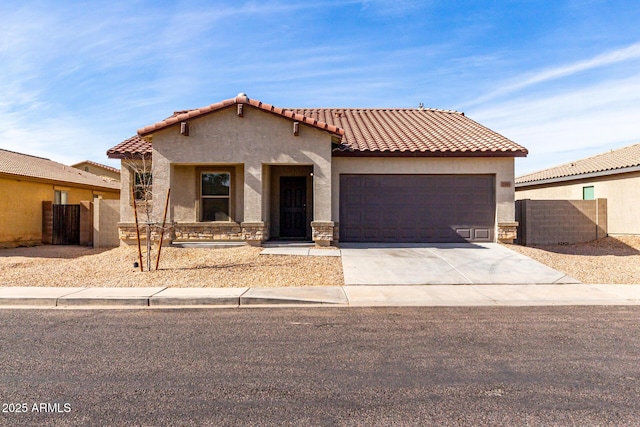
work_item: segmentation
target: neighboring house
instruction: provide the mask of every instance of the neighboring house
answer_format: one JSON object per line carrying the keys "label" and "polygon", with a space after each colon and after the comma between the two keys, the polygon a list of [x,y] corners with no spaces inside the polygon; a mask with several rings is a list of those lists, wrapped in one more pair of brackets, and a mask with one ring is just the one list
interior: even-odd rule
{"label": "neighboring house", "polygon": [[174,238],[178,240],[245,240],[254,245],[269,239],[291,239],[312,240],[321,245],[339,242],[440,242],[512,240],[515,236],[514,207],[514,158],[528,155],[525,148],[486,128],[458,112],[430,109],[287,109],[272,106],[240,95],[199,109],[178,112],[164,120],[139,130],[137,135],[108,150],[109,158],[122,159],[121,240],[130,241],[135,237],[131,196],[144,174],[132,159],[152,159],[154,218],[160,222],[164,209],[167,190],[171,189],[167,219],[174,224]]}
{"label": "neighboring house", "polygon": [[638,213],[640,206],[640,144],[635,144],[630,146],[608,152],[516,178],[516,199],[576,200],[607,199],[608,234],[640,234],[640,217]]}
{"label": "neighboring house", "polygon": [[71,165],[73,167],[91,173],[95,175],[101,176],[113,179],[119,181],[120,179],[120,170],[110,166],[105,165],[95,162],[88,160],[87,160]]}
{"label": "neighboring house", "polygon": [[120,184],[113,180],[97,176],[47,159],[0,149],[0,247],[10,247],[40,244],[43,240],[43,202],[54,204],[78,204],[82,201],[91,202],[94,198],[119,199]]}

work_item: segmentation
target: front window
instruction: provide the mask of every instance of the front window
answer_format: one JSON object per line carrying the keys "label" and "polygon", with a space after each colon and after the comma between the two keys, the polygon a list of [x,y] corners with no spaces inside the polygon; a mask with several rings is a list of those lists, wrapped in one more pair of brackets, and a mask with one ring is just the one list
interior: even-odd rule
{"label": "front window", "polygon": [[138,172],[137,170],[134,174],[134,189],[135,197],[136,201],[151,201],[152,197],[152,174],[149,172]]}
{"label": "front window", "polygon": [[222,172],[203,172],[201,175],[201,221],[230,221],[230,186],[231,184],[230,173]]}

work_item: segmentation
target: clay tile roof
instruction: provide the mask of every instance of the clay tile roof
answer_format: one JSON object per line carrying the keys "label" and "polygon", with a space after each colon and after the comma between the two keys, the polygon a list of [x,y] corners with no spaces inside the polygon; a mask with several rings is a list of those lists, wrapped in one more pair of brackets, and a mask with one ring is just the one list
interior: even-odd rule
{"label": "clay tile roof", "polygon": [[80,184],[84,186],[97,187],[107,189],[118,190],[121,184],[115,180],[99,176],[59,163],[43,158],[14,152],[8,150],[0,149],[0,174],[11,175],[9,176],[41,179],[54,181],[69,184]]}
{"label": "clay tile roof", "polygon": [[[337,155],[400,155],[423,156],[496,156],[525,157],[528,153],[526,148],[483,126],[457,111],[433,109],[390,109],[280,108],[247,98],[243,93],[237,97],[197,109],[180,111],[162,121],[138,130],[140,137],[186,120],[201,116],[235,104],[248,104],[265,111],[305,123],[333,133],[342,139],[334,151]],[[125,155],[140,154],[151,155],[151,144],[145,142],[138,137],[133,137],[108,151],[109,158],[121,158]]]}
{"label": "clay tile roof", "polygon": [[110,158],[117,159],[138,158],[142,156],[149,158],[152,153],[152,147],[151,143],[139,136],[136,135],[107,150],[107,156]]}
{"label": "clay tile roof", "polygon": [[568,177],[573,177],[580,178],[581,175],[599,173],[610,171],[617,171],[624,172],[623,169],[635,167],[640,167],[640,143],[590,157],[529,174],[518,177],[515,180],[516,184],[522,184]]}
{"label": "clay tile roof", "polygon": [[86,164],[90,164],[96,167],[119,174],[120,170],[116,168],[107,165],[101,164],[90,160],[87,160],[74,164],[70,166],[76,168],[79,166]]}
{"label": "clay tile roof", "polygon": [[470,119],[457,111],[419,108],[421,109],[294,109],[295,112],[342,128],[345,132],[339,150],[343,152],[414,154],[431,155],[445,154],[470,155],[478,154],[495,155],[525,156],[528,152],[525,148]]}
{"label": "clay tile roof", "polygon": [[245,94],[239,94],[237,97],[229,99],[197,109],[177,112],[169,118],[148,126],[142,128],[137,131],[138,135],[144,136],[186,120],[192,119],[237,104],[247,104],[262,110],[313,126],[341,136],[345,132],[341,129],[323,122],[298,114],[288,110],[270,105],[257,100],[249,99]]}

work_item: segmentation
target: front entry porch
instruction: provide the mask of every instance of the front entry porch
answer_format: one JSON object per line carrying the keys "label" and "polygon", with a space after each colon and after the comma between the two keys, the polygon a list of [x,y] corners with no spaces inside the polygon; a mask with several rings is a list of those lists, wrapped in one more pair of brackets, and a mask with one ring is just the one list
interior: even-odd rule
{"label": "front entry porch", "polygon": [[269,206],[269,234],[272,240],[305,241],[311,241],[312,237],[311,223],[313,219],[313,165],[270,165],[268,168],[270,201]]}

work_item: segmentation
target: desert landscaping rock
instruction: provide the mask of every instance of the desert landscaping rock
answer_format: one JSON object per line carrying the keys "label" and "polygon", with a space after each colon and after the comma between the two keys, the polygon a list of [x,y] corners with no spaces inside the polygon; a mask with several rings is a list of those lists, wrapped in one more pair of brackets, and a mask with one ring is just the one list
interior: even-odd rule
{"label": "desert landscaping rock", "polygon": [[569,245],[549,245],[529,247],[514,245],[506,245],[506,247],[529,257],[552,268],[564,273],[584,283],[591,284],[640,284],[640,236],[610,236],[593,242]]}
{"label": "desert landscaping rock", "polygon": [[[343,286],[344,280],[340,256],[323,256],[259,255],[263,249],[249,246],[229,248],[163,248],[159,271],[142,272],[132,266],[138,259],[137,248],[125,247],[107,250],[75,246],[40,246],[27,248],[0,249],[0,287],[160,287],[185,288],[256,288],[322,286]],[[514,245],[504,245],[510,249],[530,257],[548,266],[588,284],[640,284],[640,236],[606,237],[594,242],[576,245],[525,247]],[[153,266],[155,262],[155,250],[152,254]],[[341,251],[333,250],[336,255]]]}
{"label": "desert landscaping rock", "polygon": [[[74,246],[39,246],[33,247],[0,250],[0,286],[94,287],[204,287],[219,288],[262,287],[340,286],[344,284],[340,257],[290,256],[259,256],[262,249],[249,246],[216,249],[208,248],[163,248],[159,271],[143,272],[133,266],[138,260],[137,247],[122,247],[108,250]],[[155,265],[155,250],[152,254],[152,265]]]}

